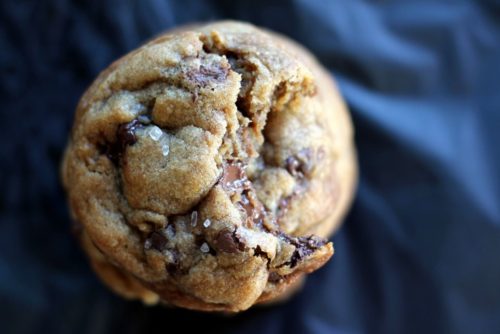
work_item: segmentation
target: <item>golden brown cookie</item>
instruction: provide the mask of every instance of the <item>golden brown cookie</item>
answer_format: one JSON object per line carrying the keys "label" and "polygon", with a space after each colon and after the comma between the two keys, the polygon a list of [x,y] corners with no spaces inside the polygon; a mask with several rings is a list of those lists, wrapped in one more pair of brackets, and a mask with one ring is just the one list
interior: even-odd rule
{"label": "golden brown cookie", "polygon": [[115,62],[98,77],[83,96],[77,108],[72,134],[65,153],[62,171],[73,217],[81,227],[79,236],[95,271],[114,291],[128,298],[138,298],[147,303],[163,302],[177,306],[199,310],[238,312],[258,303],[283,297],[299,284],[304,275],[321,267],[333,254],[332,244],[325,239],[338,227],[353,195],[356,176],[356,166],[351,124],[347,110],[330,77],[307,51],[284,37],[239,22],[219,22],[164,34]]}

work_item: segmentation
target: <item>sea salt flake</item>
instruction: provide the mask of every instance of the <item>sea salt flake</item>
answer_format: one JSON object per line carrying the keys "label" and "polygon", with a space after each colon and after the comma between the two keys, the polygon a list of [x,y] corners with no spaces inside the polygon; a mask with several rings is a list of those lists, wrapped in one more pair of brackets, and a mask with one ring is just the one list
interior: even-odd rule
{"label": "sea salt flake", "polygon": [[151,119],[148,116],[144,115],[139,115],[137,118],[140,123],[145,124],[149,124],[151,123]]}
{"label": "sea salt flake", "polygon": [[168,225],[165,232],[167,237],[170,239],[174,238],[175,236],[175,231],[173,226],[172,225]]}
{"label": "sea salt flake", "polygon": [[198,215],[197,211],[193,211],[191,215],[191,223],[192,227],[195,227],[197,224]]}
{"label": "sea salt flake", "polygon": [[154,141],[158,141],[162,136],[163,134],[162,130],[158,127],[156,126],[152,126],[149,130],[149,135]]}
{"label": "sea salt flake", "polygon": [[206,228],[207,228],[211,225],[211,221],[208,219],[207,219],[203,222],[203,226]]}
{"label": "sea salt flake", "polygon": [[167,145],[162,145],[162,152],[163,156],[168,156],[169,152],[169,146]]}
{"label": "sea salt flake", "polygon": [[169,137],[164,136],[160,139],[160,143],[162,146],[162,155],[166,157],[169,153],[170,152],[170,148],[169,144],[170,142],[168,138]]}
{"label": "sea salt flake", "polygon": [[203,253],[207,253],[211,250],[210,249],[207,243],[205,242],[201,245],[200,249]]}

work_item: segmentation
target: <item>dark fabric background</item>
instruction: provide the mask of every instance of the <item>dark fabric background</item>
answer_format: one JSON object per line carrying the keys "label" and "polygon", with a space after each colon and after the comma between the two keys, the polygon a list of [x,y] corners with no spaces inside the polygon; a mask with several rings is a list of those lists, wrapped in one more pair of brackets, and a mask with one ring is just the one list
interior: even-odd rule
{"label": "dark fabric background", "polygon": [[[492,1],[298,1],[53,1],[2,1],[0,7],[0,135],[0,326],[2,333],[126,333],[145,332],[256,333],[500,333],[500,94],[500,5]],[[351,110],[355,125],[361,172],[358,196],[342,230],[333,238],[337,251],[331,262],[310,277],[304,290],[284,305],[256,309],[231,317],[152,307],[117,298],[99,283],[70,232],[70,221],[58,174],[59,164],[78,98],[96,75],[112,61],[163,30],[186,22],[214,20],[222,18],[242,19],[287,34],[310,48],[335,76]]]}

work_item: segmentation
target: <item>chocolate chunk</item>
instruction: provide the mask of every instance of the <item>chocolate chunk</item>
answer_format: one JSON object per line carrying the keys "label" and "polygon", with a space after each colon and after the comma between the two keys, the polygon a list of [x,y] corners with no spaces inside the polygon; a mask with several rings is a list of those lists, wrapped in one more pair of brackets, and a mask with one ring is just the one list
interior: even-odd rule
{"label": "chocolate chunk", "polygon": [[176,275],[179,271],[179,265],[176,263],[167,263],[165,267],[168,273],[172,276]]}
{"label": "chocolate chunk", "polygon": [[255,225],[262,225],[264,217],[266,216],[265,210],[262,204],[258,200],[249,190],[245,190],[241,195],[241,199],[238,203],[245,212],[247,217],[247,223]]}
{"label": "chocolate chunk", "polygon": [[313,152],[311,148],[304,148],[298,152],[295,156],[291,156],[287,158],[285,162],[285,166],[287,170],[292,176],[302,178],[302,177],[310,175],[313,169],[313,165],[314,165],[312,160],[313,156]]}
{"label": "chocolate chunk", "polygon": [[275,272],[271,272],[268,277],[268,281],[272,283],[277,283],[283,280],[283,277],[277,273]]}
{"label": "chocolate chunk", "polygon": [[323,239],[316,236],[312,235],[308,237],[294,237],[287,235],[283,233],[278,234],[282,239],[291,244],[296,248],[291,257],[289,261],[282,265],[290,265],[291,268],[295,267],[299,261],[315,252],[317,250],[326,244],[327,241]]}
{"label": "chocolate chunk", "polygon": [[239,204],[244,210],[248,218],[253,216],[253,212],[255,208],[248,197],[246,192],[245,192],[241,194],[241,199],[239,203]]}
{"label": "chocolate chunk", "polygon": [[269,263],[270,259],[267,253],[263,251],[260,247],[261,246],[256,246],[254,249],[254,256],[257,256],[265,258]]}
{"label": "chocolate chunk", "polygon": [[229,65],[222,66],[218,64],[213,66],[201,65],[199,70],[193,70],[189,71],[186,75],[189,80],[194,82],[201,87],[206,87],[209,83],[214,82],[219,83],[224,81],[227,77],[229,73]]}
{"label": "chocolate chunk", "polygon": [[118,142],[122,148],[126,147],[128,145],[133,145],[137,140],[137,138],[135,134],[135,130],[140,126],[141,126],[140,122],[136,119],[135,119],[131,121],[131,122],[119,125],[117,131],[117,138]]}
{"label": "chocolate chunk", "polygon": [[220,231],[214,241],[214,247],[219,251],[229,253],[235,253],[239,251],[244,251],[245,246],[238,238],[235,233],[228,230]]}
{"label": "chocolate chunk", "polygon": [[242,162],[229,162],[223,165],[223,172],[221,180],[219,181],[225,189],[233,192],[238,191],[249,188],[250,184],[246,176]]}
{"label": "chocolate chunk", "polygon": [[300,167],[300,162],[293,156],[286,158],[286,163],[285,161],[287,171],[293,176],[296,176]]}
{"label": "chocolate chunk", "polygon": [[167,239],[161,232],[155,231],[150,234],[150,235],[148,239],[146,239],[144,247],[147,249],[151,249],[151,248],[161,252],[166,248],[167,243]]}
{"label": "chocolate chunk", "polygon": [[317,249],[325,245],[326,242],[327,241],[315,235],[312,235],[308,237],[299,237],[299,240],[301,240],[301,242],[306,243],[308,247]]}
{"label": "chocolate chunk", "polygon": [[137,139],[135,132],[142,125],[137,118],[128,123],[124,123],[119,125],[116,132],[116,140],[113,144],[106,146],[105,152],[109,159],[113,161],[116,165],[120,161],[127,146],[132,145],[136,143]]}
{"label": "chocolate chunk", "polygon": [[236,192],[241,192],[241,199],[238,204],[247,216],[247,224],[259,225],[263,225],[263,220],[266,214],[264,207],[251,191],[251,184],[247,177],[242,163],[230,161],[224,164],[222,177],[219,182],[225,190],[233,193]]}

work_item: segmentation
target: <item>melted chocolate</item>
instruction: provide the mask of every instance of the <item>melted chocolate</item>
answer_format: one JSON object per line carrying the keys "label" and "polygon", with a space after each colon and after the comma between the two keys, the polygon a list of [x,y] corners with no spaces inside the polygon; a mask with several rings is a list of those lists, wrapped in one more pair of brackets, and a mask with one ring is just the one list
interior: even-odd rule
{"label": "melted chocolate", "polygon": [[158,231],[153,231],[150,235],[146,240],[145,244],[145,248],[147,249],[151,249],[151,248],[161,252],[166,249],[167,243],[167,239],[165,235]]}
{"label": "melted chocolate", "polygon": [[219,182],[225,190],[231,193],[239,193],[241,200],[237,203],[247,216],[247,225],[255,225],[262,226],[266,215],[266,212],[264,207],[256,197],[252,190],[251,182],[247,178],[243,164],[240,162],[231,161],[224,164],[222,176]]}
{"label": "melted chocolate", "polygon": [[223,230],[218,233],[214,241],[214,247],[219,251],[227,253],[235,253],[239,251],[243,251],[245,248],[245,244],[237,237],[235,233],[228,230]]}
{"label": "melted chocolate", "polygon": [[153,231],[148,237],[145,241],[144,247],[147,249],[154,249],[161,252],[167,249],[167,245],[168,239],[173,237],[176,233],[176,229],[174,224],[168,224],[164,230]]}
{"label": "melted chocolate", "polygon": [[250,201],[250,200],[247,195],[249,193],[247,192],[243,192],[241,195],[241,199],[239,203],[238,203],[240,206],[245,212],[248,218],[253,216],[254,206]]}
{"label": "melted chocolate", "polygon": [[242,162],[231,162],[226,163],[223,167],[223,173],[220,182],[225,189],[231,191],[235,191],[242,190],[248,188],[249,184],[244,169]]}
{"label": "melted chocolate", "polygon": [[241,199],[238,203],[241,208],[245,211],[247,218],[247,224],[252,225],[257,225],[261,226],[266,215],[265,210],[263,206],[255,197],[256,196],[251,196],[250,190],[244,190],[241,195]]}
{"label": "melted chocolate", "polygon": [[201,65],[199,70],[193,70],[189,71],[186,75],[189,80],[194,82],[201,87],[206,87],[209,83],[214,82],[219,83],[224,81],[227,77],[229,73],[229,66],[221,66],[219,65],[215,66],[211,66]]}

